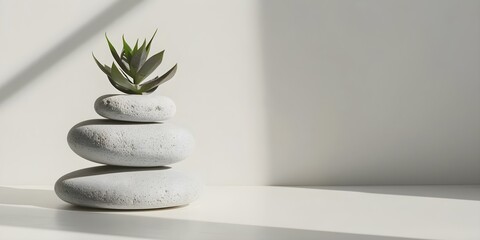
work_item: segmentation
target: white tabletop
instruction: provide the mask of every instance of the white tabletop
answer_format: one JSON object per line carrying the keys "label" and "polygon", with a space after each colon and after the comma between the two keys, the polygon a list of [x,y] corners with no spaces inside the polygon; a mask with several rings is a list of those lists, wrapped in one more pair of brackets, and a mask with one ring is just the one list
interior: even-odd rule
{"label": "white tabletop", "polygon": [[137,211],[105,211],[72,207],[58,199],[50,187],[14,187],[0,186],[0,239],[197,239],[325,239],[473,239],[480,240],[480,186],[381,186],[359,187],[275,187],[253,186],[225,187],[207,187],[199,200],[188,206],[161,210]]}

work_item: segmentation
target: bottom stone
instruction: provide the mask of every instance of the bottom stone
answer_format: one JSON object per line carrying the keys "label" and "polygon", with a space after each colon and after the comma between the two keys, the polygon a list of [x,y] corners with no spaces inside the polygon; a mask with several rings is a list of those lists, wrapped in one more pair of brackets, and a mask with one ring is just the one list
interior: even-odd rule
{"label": "bottom stone", "polygon": [[55,191],[58,197],[64,201],[75,205],[98,208],[113,209],[149,209],[162,208],[185,205],[190,203],[197,199],[203,186],[195,181],[181,173],[172,170],[168,167],[146,168],[134,168],[110,166],[100,166],[83,169],[69,173],[59,179],[55,185]]}

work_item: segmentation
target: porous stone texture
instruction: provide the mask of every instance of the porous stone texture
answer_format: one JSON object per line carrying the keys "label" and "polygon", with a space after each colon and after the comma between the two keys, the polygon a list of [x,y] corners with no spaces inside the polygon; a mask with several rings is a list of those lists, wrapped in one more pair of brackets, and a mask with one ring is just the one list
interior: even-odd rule
{"label": "porous stone texture", "polygon": [[109,166],[101,166],[78,170],[65,175],[58,180],[55,185],[55,191],[58,197],[67,202],[73,204],[88,207],[112,209],[152,209],[186,205],[197,199],[202,189],[202,185],[185,175],[175,171],[167,167],[151,168],[132,168]]}
{"label": "porous stone texture", "polygon": [[152,95],[142,95],[120,94],[115,95],[105,95],[98,98],[94,104],[95,111],[100,115],[106,118],[114,120],[138,122],[154,122],[167,120],[173,117],[176,112],[176,104],[169,98],[164,96]]}
{"label": "porous stone texture", "polygon": [[191,134],[186,130],[169,123],[138,123],[114,121],[105,119],[99,120],[88,120],[75,125],[68,133],[67,140],[70,147],[76,154],[88,160],[99,163],[119,166],[142,167],[151,167],[168,165],[182,160],[188,157],[193,150],[195,143]]}

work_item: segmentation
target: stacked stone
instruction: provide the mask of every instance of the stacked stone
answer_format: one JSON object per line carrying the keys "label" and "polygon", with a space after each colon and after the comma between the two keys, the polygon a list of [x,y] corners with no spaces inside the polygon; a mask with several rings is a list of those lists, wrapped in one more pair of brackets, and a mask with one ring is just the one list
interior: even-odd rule
{"label": "stacked stone", "polygon": [[58,197],[71,204],[89,207],[112,209],[149,209],[171,207],[189,204],[197,198],[201,189],[201,185],[189,177],[166,166],[184,160],[192,151],[194,147],[194,139],[188,131],[165,121],[173,117],[176,111],[176,107],[173,101],[167,97],[151,95],[120,95],[103,95],[95,101],[95,112],[108,119],[88,120],[77,124],[69,131],[67,139],[70,148],[78,155],[88,160],[106,165],[83,169],[69,173],[59,179],[55,185],[55,191]]}

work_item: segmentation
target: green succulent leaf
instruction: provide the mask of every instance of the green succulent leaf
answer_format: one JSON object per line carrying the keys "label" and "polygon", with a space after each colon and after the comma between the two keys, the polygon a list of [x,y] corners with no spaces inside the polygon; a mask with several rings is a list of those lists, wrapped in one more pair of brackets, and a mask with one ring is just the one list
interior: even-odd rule
{"label": "green succulent leaf", "polygon": [[122,48],[121,52],[118,52],[108,38],[106,33],[105,35],[110,51],[115,61],[112,63],[111,67],[100,63],[93,53],[91,53],[98,67],[107,75],[108,79],[113,86],[120,91],[129,94],[140,94],[154,92],[158,87],[158,86],[170,80],[175,74],[177,70],[177,66],[176,64],[168,71],[164,74],[156,77],[148,81],[144,81],[162,62],[165,50],[155,54],[150,58],[148,58],[152,43],[158,30],[158,28],[147,43],[147,39],[144,40],[142,45],[140,47],[138,38],[133,48],[127,42],[123,34],[122,37]]}
{"label": "green succulent leaf", "polygon": [[108,77],[109,80],[112,85],[118,90],[127,94],[139,94],[139,92],[124,87],[115,82],[111,77]]}
{"label": "green succulent leaf", "polygon": [[92,52],[92,55],[96,63],[101,70],[108,76],[110,76],[111,73],[111,69],[106,65],[102,65],[96,58]]}
{"label": "green succulent leaf", "polygon": [[139,48],[137,52],[133,55],[131,60],[130,63],[130,72],[131,72],[133,76],[131,76],[135,79],[134,83],[138,85],[138,81],[136,80],[136,76],[138,69],[140,69],[143,65],[145,63],[146,57],[146,55],[147,57],[145,48],[146,46],[146,41],[144,41],[143,45]]}
{"label": "green succulent leaf", "polygon": [[151,44],[158,30],[159,29],[156,29],[153,35],[148,43],[146,47],[146,51],[147,55],[147,57],[150,51]]}
{"label": "green succulent leaf", "polygon": [[131,71],[130,70],[130,66],[129,68],[128,62],[126,62],[126,61],[122,59],[122,61],[126,66],[125,67],[127,68],[127,72]]}
{"label": "green succulent leaf", "polygon": [[117,67],[114,62],[113,64],[112,62],[111,73],[111,77],[114,82],[123,87],[130,90],[135,91],[136,89],[136,88],[123,74]]}
{"label": "green succulent leaf", "polygon": [[132,57],[138,50],[138,43],[139,39],[137,39],[133,49],[132,50]]}
{"label": "green succulent leaf", "polygon": [[120,56],[118,54],[116,50],[112,44],[109,40],[106,34],[105,35],[105,36],[107,40],[111,53],[113,56],[115,60],[122,69],[128,73],[129,71],[129,70],[122,61]]}
{"label": "green succulent leaf", "polygon": [[142,92],[143,93],[141,94],[146,93],[148,94],[153,92],[160,86],[158,85],[154,87],[149,89],[150,90],[144,90],[146,91]]}
{"label": "green succulent leaf", "polygon": [[123,47],[123,52],[122,52],[124,56],[125,56],[127,61],[129,61],[131,59],[132,55],[132,50],[131,48],[126,41],[124,35],[122,35]]}
{"label": "green succulent leaf", "polygon": [[159,85],[164,83],[171,79],[175,74],[177,70],[177,64],[175,64],[171,69],[161,76],[148,81],[142,84],[140,84],[140,90],[141,92],[145,92],[154,91]]}
{"label": "green succulent leaf", "polygon": [[140,83],[156,69],[161,63],[163,59],[164,51],[162,51],[154,55],[145,62],[141,68],[137,73],[135,77],[138,83]]}
{"label": "green succulent leaf", "polygon": [[111,76],[111,69],[108,65],[104,64],[105,69],[110,73],[106,75]]}

